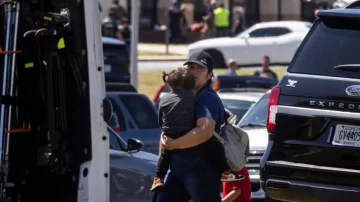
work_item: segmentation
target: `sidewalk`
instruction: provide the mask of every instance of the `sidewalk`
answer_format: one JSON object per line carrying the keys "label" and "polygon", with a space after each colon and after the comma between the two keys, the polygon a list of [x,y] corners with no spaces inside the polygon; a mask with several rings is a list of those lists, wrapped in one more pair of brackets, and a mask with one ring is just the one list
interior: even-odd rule
{"label": "sidewalk", "polygon": [[[159,56],[138,56],[138,60],[141,61],[182,61],[187,59],[187,45],[169,45],[168,50],[170,55],[163,55],[166,54],[166,45],[164,44],[147,44],[141,43],[139,44],[138,45],[138,50],[143,51],[150,51],[155,53],[159,53]],[[171,55],[171,54],[175,54],[176,55]]]}

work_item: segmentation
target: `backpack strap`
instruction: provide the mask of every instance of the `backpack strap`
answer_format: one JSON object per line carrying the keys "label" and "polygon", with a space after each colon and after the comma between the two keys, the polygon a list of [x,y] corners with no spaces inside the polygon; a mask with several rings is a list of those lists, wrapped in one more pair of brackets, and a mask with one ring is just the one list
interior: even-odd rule
{"label": "backpack strap", "polygon": [[213,134],[217,140],[223,145],[225,145],[225,140],[221,137],[219,135],[215,130]]}
{"label": "backpack strap", "polygon": [[231,116],[228,117],[228,115],[225,110],[225,108],[223,105],[224,111],[224,120],[225,124],[228,124],[228,118],[231,118],[229,117]]}

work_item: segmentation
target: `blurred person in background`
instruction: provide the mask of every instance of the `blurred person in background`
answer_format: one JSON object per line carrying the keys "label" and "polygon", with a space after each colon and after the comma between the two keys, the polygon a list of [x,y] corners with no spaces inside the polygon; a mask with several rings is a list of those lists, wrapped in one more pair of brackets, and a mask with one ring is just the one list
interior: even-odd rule
{"label": "blurred person in background", "polygon": [[126,11],[122,6],[122,5],[119,4],[119,0],[112,0],[112,3],[109,9],[109,13],[111,9],[113,9],[115,14],[114,18],[117,20],[121,20],[122,19],[120,18],[127,17],[127,15],[128,15]]}
{"label": "blurred person in background", "polygon": [[185,6],[183,4],[180,9],[181,11],[180,25],[181,35],[182,40],[180,40],[184,43],[186,43],[188,39],[188,35],[189,27],[188,22],[186,17],[186,13],[187,11]]}
{"label": "blurred person in background", "polygon": [[110,8],[109,10],[108,17],[105,18],[102,23],[102,35],[107,37],[116,38],[122,40],[122,36],[120,30],[119,31],[120,20],[117,20],[116,17],[116,9],[114,8]]}
{"label": "blurred person in background", "polygon": [[169,38],[168,39],[170,43],[179,43],[181,34],[180,27],[180,21],[182,17],[182,14],[178,4],[176,0],[173,0],[172,4],[168,9],[165,16],[167,17],[167,22],[168,20],[167,26],[168,36]]}
{"label": "blurred person in background", "polygon": [[230,76],[236,76],[238,75],[236,71],[237,71],[238,67],[238,66],[237,62],[233,59],[231,57],[228,61],[228,68],[226,72],[225,71],[225,75]]}
{"label": "blurred person in background", "polygon": [[122,17],[120,22],[120,26],[118,27],[120,32],[119,38],[125,42],[128,49],[129,50],[130,50],[131,30],[130,25],[129,27],[129,22],[128,18],[124,17]]}
{"label": "blurred person in background", "polygon": [[271,78],[277,80],[278,80],[278,78],[275,72],[270,69],[270,60],[269,56],[263,56],[261,64],[262,65],[262,69],[261,70],[257,70],[254,74],[254,76],[258,76],[267,78]]}
{"label": "blurred person in background", "polygon": [[214,10],[214,21],[216,29],[216,37],[225,37],[229,36],[229,27],[230,23],[229,21],[230,11],[224,7],[224,3],[220,3],[218,7]]}
{"label": "blurred person in background", "polygon": [[207,15],[203,16],[203,19],[205,23],[205,27],[204,28],[205,30],[203,38],[214,38],[216,35],[216,29],[214,21],[214,10],[216,6],[216,4],[215,0],[206,0],[205,3],[207,7]]}
{"label": "blurred person in background", "polygon": [[237,35],[245,30],[246,30],[245,16],[242,8],[240,8],[236,10],[235,18],[231,32],[232,36],[236,36]]}

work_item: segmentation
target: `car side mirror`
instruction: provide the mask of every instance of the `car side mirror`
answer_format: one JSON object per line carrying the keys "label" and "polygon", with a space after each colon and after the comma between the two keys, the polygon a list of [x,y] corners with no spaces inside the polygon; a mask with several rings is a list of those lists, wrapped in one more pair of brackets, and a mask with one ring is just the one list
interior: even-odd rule
{"label": "car side mirror", "polygon": [[141,141],[133,138],[129,138],[131,139],[128,139],[127,144],[127,152],[131,153],[135,153],[140,151],[144,145]]}
{"label": "car side mirror", "polygon": [[113,113],[113,107],[111,102],[108,98],[104,98],[103,101],[103,117],[105,122],[109,122],[107,121],[111,120]]}

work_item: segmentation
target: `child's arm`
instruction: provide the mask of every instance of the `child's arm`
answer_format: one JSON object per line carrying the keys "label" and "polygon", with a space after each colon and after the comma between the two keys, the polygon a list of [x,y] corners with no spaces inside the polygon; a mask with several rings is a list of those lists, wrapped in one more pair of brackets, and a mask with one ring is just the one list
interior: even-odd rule
{"label": "child's arm", "polygon": [[[159,102],[158,116],[158,120],[160,128],[161,128],[163,124],[162,117],[163,116],[160,103]],[[162,140],[161,142],[162,138],[163,132],[160,134],[159,147],[159,156],[161,155],[162,149]]]}
{"label": "child's arm", "polygon": [[163,148],[162,145],[162,140],[161,142],[162,138],[162,137],[164,133],[162,132],[160,136],[159,145],[159,157],[161,155],[162,149]]}
{"label": "child's arm", "polygon": [[240,196],[241,192],[241,189],[239,188],[237,189],[236,189],[232,191],[228,194],[222,199],[222,202],[231,202],[233,201]]}

